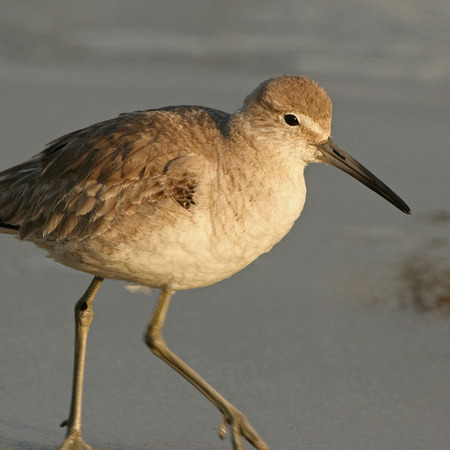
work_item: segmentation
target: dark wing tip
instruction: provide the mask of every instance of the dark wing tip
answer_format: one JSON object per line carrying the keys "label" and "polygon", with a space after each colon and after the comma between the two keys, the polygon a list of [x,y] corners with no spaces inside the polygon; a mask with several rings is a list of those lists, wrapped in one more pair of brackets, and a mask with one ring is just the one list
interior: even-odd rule
{"label": "dark wing tip", "polygon": [[16,225],[12,225],[4,223],[0,221],[0,228],[12,230],[18,231],[20,228],[20,226]]}

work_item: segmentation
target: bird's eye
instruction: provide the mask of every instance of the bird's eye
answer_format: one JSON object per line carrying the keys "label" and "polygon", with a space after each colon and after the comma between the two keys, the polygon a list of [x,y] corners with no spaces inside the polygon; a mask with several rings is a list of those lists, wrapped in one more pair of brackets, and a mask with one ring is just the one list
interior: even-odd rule
{"label": "bird's eye", "polygon": [[283,116],[286,123],[287,124],[291,126],[295,126],[300,124],[299,123],[298,119],[295,115],[291,114],[287,114]]}

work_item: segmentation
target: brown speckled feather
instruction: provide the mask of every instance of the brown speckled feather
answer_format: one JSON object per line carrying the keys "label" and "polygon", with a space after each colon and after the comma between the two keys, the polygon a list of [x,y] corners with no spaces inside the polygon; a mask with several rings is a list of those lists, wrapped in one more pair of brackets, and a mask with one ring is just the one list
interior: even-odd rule
{"label": "brown speckled feather", "polygon": [[[227,121],[228,114],[207,108],[191,107],[174,107],[169,108],[124,114],[118,117],[68,134],[50,143],[45,150],[30,160],[0,173],[0,222],[19,227],[19,238],[45,238],[51,240],[80,239],[101,234],[110,228],[117,215],[126,212],[128,217],[135,211],[143,208],[148,215],[166,206],[190,209],[196,206],[196,189],[199,182],[197,169],[209,158],[214,158],[212,149],[210,155],[203,150],[202,133],[187,135],[206,122],[220,139],[220,132],[215,125],[219,121]],[[173,141],[185,144],[183,149],[166,144]],[[177,133],[180,139],[173,139]]]}

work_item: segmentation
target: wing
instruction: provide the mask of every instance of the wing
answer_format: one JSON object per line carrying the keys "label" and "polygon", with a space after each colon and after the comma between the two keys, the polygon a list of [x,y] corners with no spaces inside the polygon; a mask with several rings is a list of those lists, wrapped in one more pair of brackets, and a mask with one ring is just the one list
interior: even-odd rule
{"label": "wing", "polygon": [[[204,141],[211,142],[211,136],[205,137],[205,121],[216,127],[216,123],[209,110],[198,108],[193,114],[193,108],[179,108],[131,113],[66,135],[50,143],[45,150],[27,162],[0,173],[0,228],[2,223],[11,231],[18,227],[20,239],[44,239],[59,240],[74,238],[82,239],[104,233],[126,216],[130,218],[135,213],[150,215],[163,212],[174,214],[194,210],[198,201],[198,188],[204,176],[206,166],[214,160],[214,151],[205,151]],[[214,135],[218,146],[222,137],[219,129]],[[222,119],[227,114],[217,112]]]}

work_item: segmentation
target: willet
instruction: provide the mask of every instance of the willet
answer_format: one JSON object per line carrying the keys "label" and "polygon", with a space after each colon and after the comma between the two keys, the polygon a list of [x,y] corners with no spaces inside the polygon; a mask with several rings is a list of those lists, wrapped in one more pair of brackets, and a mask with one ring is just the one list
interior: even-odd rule
{"label": "willet", "polygon": [[170,300],[175,291],[210,285],[232,275],[272,248],[290,229],[302,210],[306,193],[303,169],[311,162],[327,162],[348,173],[385,198],[405,213],[410,213],[409,207],[384,184],[331,140],[331,102],[324,89],[307,77],[284,76],[264,81],[245,100],[242,108],[231,115],[215,109],[196,106],[179,106],[129,113],[68,134],[50,143],[45,150],[28,161],[0,173],[0,230],[36,244],[46,250],[53,259],[65,265],[94,275],[94,279],[75,307],[75,357],[71,407],[68,420],[62,423],[68,427],[63,449],[90,448],[81,436],[81,411],[83,378],[87,335],[93,316],[92,301],[104,278],[125,280],[162,290],[145,335],[145,342],[154,353],[184,377],[215,405],[224,417],[219,431],[221,438],[230,428],[233,449],[242,449],[242,435],[257,449],[269,448],[241,412],[232,405],[165,345],[162,332]]}

